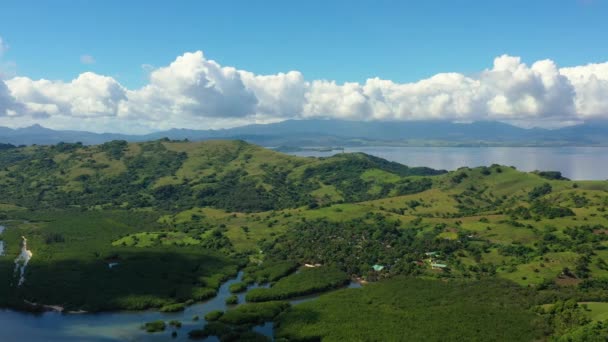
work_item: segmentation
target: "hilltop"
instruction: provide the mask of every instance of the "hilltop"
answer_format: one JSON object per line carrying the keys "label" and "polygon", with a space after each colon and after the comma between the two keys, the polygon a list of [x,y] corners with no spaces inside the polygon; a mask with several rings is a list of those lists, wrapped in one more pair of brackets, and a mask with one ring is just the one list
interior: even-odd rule
{"label": "hilltop", "polygon": [[[429,181],[410,182],[400,178],[407,176],[429,176],[446,172],[424,168],[412,168],[365,154],[343,154],[321,159],[289,156],[240,141],[182,142],[165,139],[146,143],[128,143],[124,141],[115,141],[93,146],[63,143],[50,146],[33,146],[0,150],[0,183],[3,187],[0,200],[32,208],[62,208],[78,206],[85,209],[97,206],[108,208],[125,208],[158,207],[173,209],[207,206],[232,211],[259,211],[290,208],[306,205],[315,206],[343,201],[351,202],[404,194],[411,191],[413,187],[430,187]],[[382,180],[383,172],[393,179],[390,183]]]}

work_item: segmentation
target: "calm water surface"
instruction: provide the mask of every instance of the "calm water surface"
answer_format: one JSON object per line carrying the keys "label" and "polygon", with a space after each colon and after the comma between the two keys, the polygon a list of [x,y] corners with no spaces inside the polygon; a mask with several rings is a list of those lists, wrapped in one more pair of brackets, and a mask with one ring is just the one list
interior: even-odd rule
{"label": "calm water surface", "polygon": [[[224,310],[229,309],[224,300],[230,296],[229,285],[241,281],[242,272],[235,278],[230,280],[222,285],[216,297],[206,302],[188,307],[184,312],[174,313],[161,313],[156,311],[104,313],[96,314],[62,314],[54,312],[49,312],[37,315],[6,310],[0,310],[0,341],[5,342],[21,341],[36,342],[64,342],[80,341],[93,342],[138,341],[188,341],[187,334],[190,330],[203,328],[205,324],[204,315],[214,310]],[[168,326],[166,332],[149,334],[139,328],[144,323],[156,320],[180,320],[183,325],[179,330]],[[254,327],[254,331],[272,338],[273,332],[273,325],[271,321],[264,324]],[[315,299],[318,295],[293,299],[289,302],[293,305]],[[239,303],[244,303],[246,293],[240,293],[239,298]],[[170,336],[173,331],[178,331],[178,337],[174,339]],[[348,287],[360,287],[359,283],[351,283]],[[214,336],[203,341],[219,341]],[[192,321],[195,315],[200,317],[200,321]],[[248,290],[259,286],[253,284]]]}
{"label": "calm water surface", "polygon": [[[358,147],[356,148],[345,148],[345,152],[362,152],[410,166],[425,166],[437,169],[454,170],[464,166],[474,167],[495,164],[514,166],[523,171],[560,171],[566,177],[576,180],[608,180],[608,147]],[[304,151],[294,152],[288,154],[303,156],[329,156],[342,152],[337,150],[332,152]]]}

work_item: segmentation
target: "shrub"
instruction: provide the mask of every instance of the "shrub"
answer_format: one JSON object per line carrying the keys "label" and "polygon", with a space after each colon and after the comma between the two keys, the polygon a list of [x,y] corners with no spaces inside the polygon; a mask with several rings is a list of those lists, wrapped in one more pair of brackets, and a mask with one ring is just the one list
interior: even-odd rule
{"label": "shrub", "polygon": [[235,295],[231,295],[230,297],[226,298],[225,303],[229,305],[233,305],[238,304],[238,297]]}
{"label": "shrub", "polygon": [[231,293],[238,293],[246,291],[248,286],[247,285],[245,282],[240,282],[230,285],[229,289]]}
{"label": "shrub", "polygon": [[170,322],[169,320],[169,325],[174,326],[172,327],[180,328],[182,327],[182,323],[180,321],[176,320],[171,320]]}
{"label": "shrub", "polygon": [[162,312],[177,312],[185,310],[185,306],[186,307],[184,303],[177,303],[175,304],[169,304],[162,307],[161,307],[159,311]]}
{"label": "shrub", "polygon": [[299,273],[291,275],[278,281],[272,288],[259,288],[250,290],[245,297],[248,302],[258,302],[272,300],[281,300],[315,293],[342,286],[349,282],[349,277],[343,272],[333,268],[322,267],[318,268],[306,269]]}
{"label": "shrub", "polygon": [[215,289],[209,288],[194,288],[192,291],[192,298],[197,301],[202,301],[215,297],[217,293]]}
{"label": "shrub", "polygon": [[166,325],[164,321],[160,320],[156,321],[150,322],[144,324],[143,329],[145,329],[148,333],[152,333],[164,331],[166,329]]}
{"label": "shrub", "polygon": [[205,315],[205,320],[209,322],[216,321],[224,314],[224,312],[220,310],[214,310]]}
{"label": "shrub", "polygon": [[552,192],[552,188],[550,184],[549,183],[545,183],[541,185],[534,188],[529,192],[528,196],[530,200],[534,200]]}
{"label": "shrub", "polygon": [[244,324],[259,324],[272,319],[280,313],[289,307],[289,303],[283,302],[265,302],[263,303],[250,303],[244,304],[234,309],[226,311],[218,320],[223,323],[237,325]]}

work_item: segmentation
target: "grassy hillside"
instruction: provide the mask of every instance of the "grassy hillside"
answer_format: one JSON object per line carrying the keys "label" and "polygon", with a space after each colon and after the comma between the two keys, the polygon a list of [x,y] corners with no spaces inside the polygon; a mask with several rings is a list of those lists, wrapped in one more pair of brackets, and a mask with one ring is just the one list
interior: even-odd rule
{"label": "grassy hillside", "polygon": [[[239,141],[176,142],[162,140],[152,142],[132,144],[121,141],[115,141],[96,146],[85,146],[78,144],[65,144],[4,149],[0,153],[0,186],[4,187],[0,195],[0,202],[13,203],[30,208],[58,208],[77,207],[87,209],[97,206],[108,208],[131,208],[152,207],[171,210],[196,206],[208,206],[233,211],[251,212],[332,203],[343,200],[351,201],[378,198],[393,193],[417,191],[429,187],[429,182],[402,180],[405,175],[434,175],[442,172],[424,168],[411,168],[363,154],[341,155],[324,159],[302,158],[289,156]],[[372,175],[384,173],[392,176],[389,181]]]}
{"label": "grassy hillside", "polygon": [[[0,306],[30,307],[29,302],[91,310],[159,308],[163,306],[203,300],[214,295],[221,282],[245,266],[245,282],[269,282],[271,286],[250,295],[251,300],[265,302],[339,287],[349,278],[378,284],[362,290],[365,296],[352,295],[356,290],[342,291],[296,309],[286,309],[279,335],[297,339],[358,337],[340,323],[339,304],[357,306],[362,314],[378,311],[377,325],[392,330],[390,315],[409,319],[402,309],[413,303],[406,293],[390,296],[385,293],[420,289],[427,281],[429,290],[419,296],[455,298],[453,307],[436,306],[450,311],[441,316],[451,327],[470,309],[472,299],[487,293],[477,284],[490,284],[501,302],[479,308],[466,325],[472,339],[479,339],[477,320],[503,304],[513,313],[512,324],[521,328],[516,335],[525,340],[540,334],[586,333],[600,328],[565,324],[559,319],[576,313],[584,323],[592,316],[576,306],[554,306],[565,309],[551,313],[535,311],[540,306],[568,301],[592,303],[593,318],[599,321],[608,296],[608,181],[570,181],[553,172],[524,173],[510,167],[496,165],[446,172],[423,168],[412,168],[363,154],[341,154],[327,158],[297,158],[238,141],[191,142],[164,140],[132,144],[116,141],[96,146],[69,144],[1,149],[0,159],[0,224],[8,227],[0,237],[7,247],[0,261]],[[13,264],[23,234],[34,256],[26,269],[24,286],[18,286]],[[520,308],[513,308],[505,294],[526,289],[527,298]],[[439,329],[432,323],[403,327],[415,336]],[[324,316],[336,330],[321,322],[294,323],[293,317]],[[317,270],[291,274],[302,264],[321,264]],[[542,323],[532,326],[520,317],[533,317]],[[470,293],[463,295],[461,286],[469,286]]]}

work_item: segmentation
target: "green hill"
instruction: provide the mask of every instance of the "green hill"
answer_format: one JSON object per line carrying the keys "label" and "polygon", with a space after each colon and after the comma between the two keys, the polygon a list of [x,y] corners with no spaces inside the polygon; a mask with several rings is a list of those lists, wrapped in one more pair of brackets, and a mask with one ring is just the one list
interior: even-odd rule
{"label": "green hill", "polygon": [[[436,308],[450,311],[445,322],[457,322],[465,311],[471,313],[470,328],[478,333],[480,318],[498,307],[505,307],[516,326],[522,311],[534,320],[521,325],[522,338],[561,333],[580,327],[559,321],[567,316],[588,317],[575,302],[608,303],[608,181],[570,181],[553,172],[523,173],[511,167],[496,165],[447,172],[423,168],[412,168],[364,154],[340,154],[326,158],[307,158],[290,156],[240,141],[185,142],[164,140],[141,143],[115,141],[95,146],[72,144],[3,148],[0,152],[0,224],[8,227],[1,235],[6,251],[0,258],[0,307],[32,309],[31,303],[60,305],[69,309],[102,310],[158,308],[207,299],[214,295],[222,281],[244,268],[246,281],[271,281],[281,285],[255,300],[287,297],[309,291],[307,286],[320,291],[339,286],[345,277],[379,284],[363,292],[379,301],[367,303],[347,290],[297,309],[284,309],[279,334],[296,340],[322,337],[338,339],[349,335],[349,326],[336,323],[335,328],[309,321],[293,323],[300,316],[340,317],[340,300],[362,308],[358,312],[381,310],[380,322],[393,314],[400,318],[410,298],[391,297],[385,291],[408,286],[426,288],[423,283],[403,279],[417,278],[436,283],[421,295],[440,298],[442,291],[457,299],[463,286],[471,291],[462,302],[439,303]],[[28,248],[35,254],[26,270],[24,284],[17,287],[13,260],[19,253],[21,235],[28,238]],[[478,311],[470,311],[472,301],[488,291],[484,284],[494,284],[497,297]],[[514,306],[507,302],[509,292],[527,288],[525,301]],[[290,275],[301,264],[318,264],[331,267]],[[561,311],[544,312],[542,308],[565,301],[574,301],[575,305],[556,305]],[[338,282],[322,278],[328,268],[341,275]],[[431,324],[410,331],[421,336],[436,328]],[[323,328],[322,336],[310,333]],[[473,333],[474,339],[486,336]]]}
{"label": "green hill", "polygon": [[[151,207],[167,209],[181,209],[196,206],[208,206],[233,211],[253,212],[297,207],[302,205],[335,202],[343,199],[348,201],[378,198],[399,191],[402,177],[413,175],[435,175],[443,172],[425,168],[412,168],[363,154],[340,155],[324,159],[302,158],[289,156],[240,141],[174,142],[164,140],[145,143],[127,143],[123,141],[115,141],[96,146],[85,146],[78,144],[62,144],[51,146],[37,146],[0,150],[0,185],[4,188],[0,195],[0,202],[13,203],[30,208],[64,208],[71,207],[90,208],[96,206],[107,208],[132,208]],[[392,182],[360,177],[364,172],[388,172],[393,178]]]}

